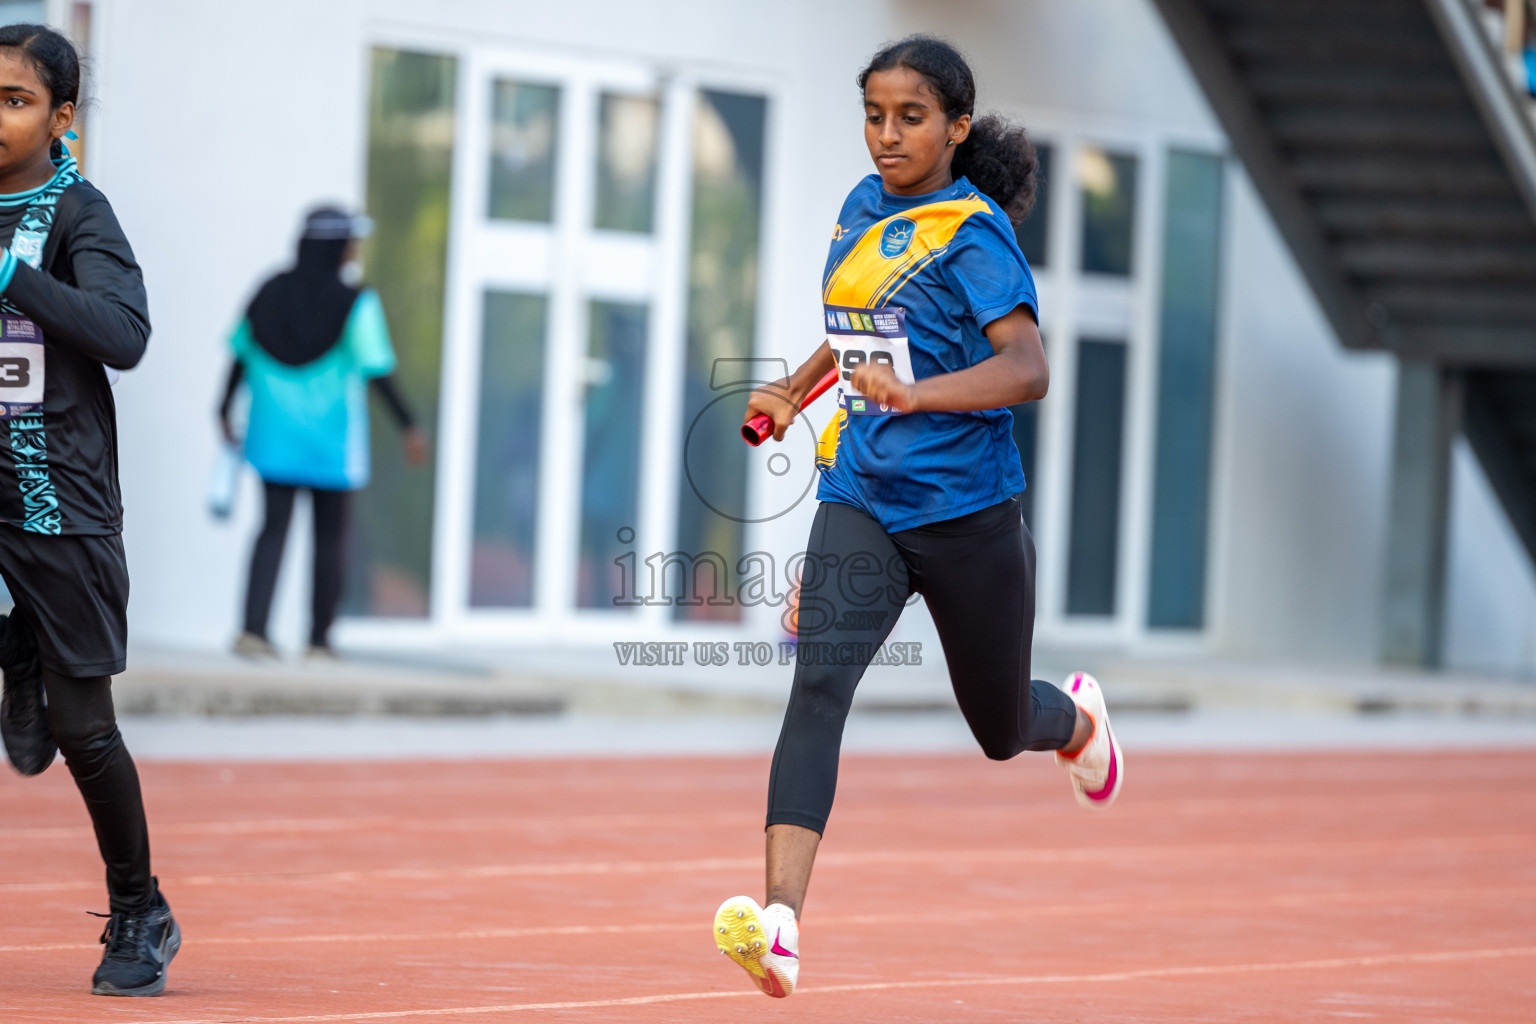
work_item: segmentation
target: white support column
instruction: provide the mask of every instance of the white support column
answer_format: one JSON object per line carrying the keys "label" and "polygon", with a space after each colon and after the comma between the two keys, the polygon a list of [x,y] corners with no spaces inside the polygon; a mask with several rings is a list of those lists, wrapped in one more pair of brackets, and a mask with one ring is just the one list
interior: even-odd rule
{"label": "white support column", "polygon": [[[695,116],[697,83],[685,75],[673,75],[665,81],[660,91],[663,100],[656,226],[657,276],[651,311],[645,398],[647,442],[642,451],[640,511],[635,550],[641,566],[648,554],[672,550],[675,542],[682,435],[681,430],[682,384],[685,366],[689,239],[691,220],[692,135]],[[652,629],[662,628],[669,620],[669,609],[654,604],[642,609],[641,618]],[[648,594],[648,579],[643,576],[638,584],[641,595]]]}
{"label": "white support column", "polygon": [[590,75],[577,72],[566,77],[562,87],[555,191],[553,276],[549,293],[549,319],[545,346],[544,406],[541,424],[535,589],[535,608],[555,632],[565,625],[574,600],[574,579],[580,510],[581,454],[584,437],[585,360],[588,347],[588,313],[583,292],[583,241],[592,222],[592,202],[596,169],[598,86]]}
{"label": "white support column", "polygon": [[431,593],[431,611],[436,626],[451,631],[462,623],[469,601],[469,562],[473,528],[473,488],[479,391],[477,386],[481,354],[483,295],[474,267],[473,244],[487,185],[485,159],[490,111],[488,87],[477,51],[467,50],[459,55],[457,125],[451,171],[450,225],[444,293],[445,302],[438,426],[438,475],[434,505]]}
{"label": "white support column", "polygon": [[1391,493],[1387,528],[1388,540],[1381,614],[1381,657],[1385,663],[1423,667],[1438,667],[1442,654],[1445,577],[1452,442],[1459,430],[1462,410],[1462,379],[1433,361],[1402,359],[1399,363]]}

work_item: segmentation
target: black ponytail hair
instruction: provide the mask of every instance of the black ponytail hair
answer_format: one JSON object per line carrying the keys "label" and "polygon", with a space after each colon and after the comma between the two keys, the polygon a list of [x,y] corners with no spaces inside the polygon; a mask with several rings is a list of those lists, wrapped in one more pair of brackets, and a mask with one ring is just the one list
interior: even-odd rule
{"label": "black ponytail hair", "polygon": [[[81,61],[75,47],[66,37],[49,27],[35,24],[14,24],[0,27],[0,47],[17,49],[33,66],[41,82],[51,94],[50,109],[57,110],[65,101],[78,105],[81,79]],[[52,157],[57,158],[62,155],[62,142],[55,139],[52,148]]]}
{"label": "black ponytail hair", "polygon": [[[966,177],[983,193],[997,203],[1016,225],[1029,214],[1036,198],[1039,161],[1036,149],[1022,126],[994,113],[973,118],[967,139],[957,146],[950,169],[955,178]],[[975,112],[975,83],[970,67],[956,48],[944,40],[926,34],[916,34],[884,46],[857,77],[861,92],[871,74],[904,66],[924,77],[938,98],[949,121]]]}

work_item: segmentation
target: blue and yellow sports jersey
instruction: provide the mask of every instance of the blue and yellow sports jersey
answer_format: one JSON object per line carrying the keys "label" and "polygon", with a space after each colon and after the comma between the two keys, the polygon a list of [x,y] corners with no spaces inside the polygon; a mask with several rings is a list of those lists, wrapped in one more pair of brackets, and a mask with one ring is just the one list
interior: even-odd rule
{"label": "blue and yellow sports jersey", "polygon": [[[823,291],[829,338],[835,351],[864,324],[863,337],[878,344],[899,330],[892,316],[903,315],[906,340],[894,360],[909,358],[912,380],[966,369],[994,355],[982,328],[1024,304],[1039,318],[1034,282],[1007,216],[963,177],[937,193],[901,197],[884,192],[879,176],[871,174],[850,193],[840,213],[826,267]],[[817,498],[859,506],[891,533],[956,517],[991,506],[1022,491],[1025,485],[1008,410],[880,416],[861,399],[849,397],[822,434],[816,459],[822,471]],[[877,353],[840,350],[844,386],[858,362]]]}

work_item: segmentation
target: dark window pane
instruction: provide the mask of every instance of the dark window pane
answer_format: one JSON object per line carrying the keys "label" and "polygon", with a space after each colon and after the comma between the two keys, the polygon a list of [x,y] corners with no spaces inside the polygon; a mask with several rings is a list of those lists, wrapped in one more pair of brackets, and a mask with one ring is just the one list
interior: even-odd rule
{"label": "dark window pane", "polygon": [[1013,417],[1012,435],[1020,456],[1020,463],[1027,486],[1021,497],[1022,512],[1025,523],[1033,528],[1032,512],[1035,487],[1035,468],[1038,421],[1038,403],[1032,402],[1009,407]]}
{"label": "dark window pane", "polygon": [[1026,483],[1026,489],[1020,497],[1023,518],[1027,526],[1033,531],[1033,514],[1036,478],[1035,471],[1037,461],[1039,410],[1040,401],[1018,404],[1009,408],[1013,418],[1012,436],[1019,452],[1021,469]]}
{"label": "dark window pane", "polygon": [[512,81],[496,81],[494,85],[491,134],[489,214],[490,218],[549,223],[553,217],[560,92],[558,88]]}
{"label": "dark window pane", "polygon": [[1204,608],[1218,308],[1223,163],[1219,157],[1174,151],[1169,153],[1163,270],[1148,624],[1155,627],[1200,628],[1204,623]]}
{"label": "dark window pane", "polygon": [[476,456],[470,604],[475,607],[528,607],[533,604],[546,321],[546,298],[540,295],[488,292],[485,297]]}
{"label": "dark window pane", "polygon": [[1137,169],[1137,159],[1132,156],[1111,154],[1095,147],[1084,147],[1079,155],[1078,182],[1083,193],[1082,271],[1118,275],[1130,275],[1132,267],[1133,239]]}
{"label": "dark window pane", "polygon": [[[367,208],[376,225],[364,253],[370,281],[380,294],[397,354],[399,387],[429,431],[438,420],[452,144],[454,134],[456,59],[377,48],[372,53],[368,150]],[[391,416],[371,417],[374,464],[371,485],[357,497],[350,540],[350,580],[344,607],[347,613],[387,616],[425,616],[429,608],[436,459],[434,451],[425,467],[407,467],[400,458],[399,432]]]}
{"label": "dark window pane", "polygon": [[652,230],[660,115],[660,104],[655,98],[604,94],[600,100],[597,190],[595,199],[594,226],[600,229],[647,233]]}
{"label": "dark window pane", "polygon": [[[700,94],[694,129],[694,167],[683,418],[683,435],[719,394],[711,388],[713,366],[718,359],[745,360],[753,354],[757,309],[758,265],[763,184],[766,101],[761,97],[703,90]],[[684,455],[688,471],[680,483],[677,539],[681,550],[697,558],[712,552],[734,569],[742,553],[743,524],[706,506],[689,478],[706,480],[714,509],[746,511],[746,450],[736,431],[715,429],[693,431]],[[674,608],[681,619],[740,620],[739,605],[712,605],[706,601]]]}
{"label": "dark window pane", "polygon": [[1033,209],[1027,218],[1015,228],[1017,242],[1031,268],[1040,268],[1046,266],[1050,213],[1052,148],[1043,145],[1038,147],[1039,164],[1037,194]]}
{"label": "dark window pane", "polygon": [[590,307],[591,322],[586,395],[582,487],[582,504],[576,594],[579,608],[613,608],[615,599],[624,595],[616,559],[633,546],[618,541],[619,530],[637,526],[640,479],[640,447],[647,338],[647,311],[646,306],[595,301]]}
{"label": "dark window pane", "polygon": [[1080,343],[1075,416],[1071,527],[1069,550],[1067,612],[1074,615],[1111,615],[1115,613],[1126,361],[1125,345],[1121,342],[1084,340]]}

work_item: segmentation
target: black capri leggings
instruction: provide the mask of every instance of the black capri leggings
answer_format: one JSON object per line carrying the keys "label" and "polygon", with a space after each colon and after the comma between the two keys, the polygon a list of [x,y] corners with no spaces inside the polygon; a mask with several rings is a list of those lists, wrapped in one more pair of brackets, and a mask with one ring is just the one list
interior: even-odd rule
{"label": "black capri leggings", "polygon": [[911,593],[922,593],[937,628],[959,707],[987,757],[1003,761],[1025,750],[1056,750],[1071,742],[1077,707],[1059,688],[1029,677],[1033,625],[1035,552],[1016,497],[958,518],[890,534],[864,511],[844,503],[822,502],[815,516],[802,575],[799,611],[799,647],[792,690],[770,776],[767,824],[796,824],[823,833],[833,803],[843,727],[857,686],[876,648],[886,640]]}
{"label": "black capri leggings", "polygon": [[71,678],[43,668],[48,725],[87,806],[104,863],[112,913],[144,913],[153,905],[155,890],[151,874],[149,837],[138,774],[116,723],[109,676]]}
{"label": "black capri leggings", "polygon": [[[344,570],[343,549],[349,491],[311,489],[314,531],[314,554],[310,644],[322,647],[328,646],[330,629],[334,621],[341,594]],[[244,617],[244,631],[266,638],[271,607],[298,487],[264,481],[265,519],[252,553]]]}

